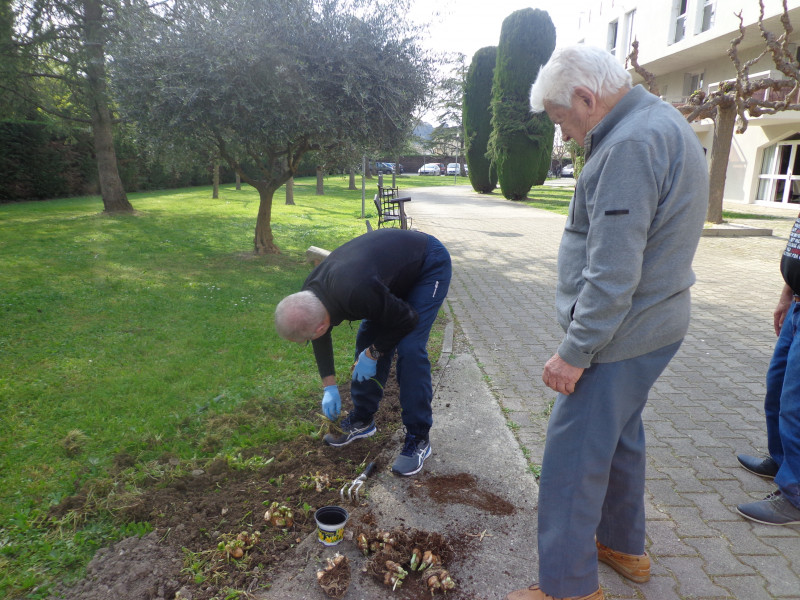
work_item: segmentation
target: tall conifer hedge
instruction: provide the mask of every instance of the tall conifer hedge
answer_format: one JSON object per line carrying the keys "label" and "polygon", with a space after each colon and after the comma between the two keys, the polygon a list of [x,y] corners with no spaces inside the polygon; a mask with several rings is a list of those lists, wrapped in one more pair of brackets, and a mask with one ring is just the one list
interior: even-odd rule
{"label": "tall conifer hedge", "polygon": [[491,129],[491,104],[493,75],[497,56],[497,47],[490,46],[479,49],[474,55],[466,77],[462,110],[462,116],[464,131],[469,179],[474,190],[480,193],[491,193],[496,187],[498,179],[496,170],[486,155]]}
{"label": "tall conifer hedge", "polygon": [[545,113],[533,114],[529,106],[529,92],[541,66],[549,59],[555,47],[555,28],[547,12],[538,9],[526,8],[510,14],[503,22],[494,73],[491,105],[492,111],[492,128],[488,152],[496,168],[502,193],[508,199],[524,199],[532,186],[543,183],[549,167],[553,141],[554,126]]}

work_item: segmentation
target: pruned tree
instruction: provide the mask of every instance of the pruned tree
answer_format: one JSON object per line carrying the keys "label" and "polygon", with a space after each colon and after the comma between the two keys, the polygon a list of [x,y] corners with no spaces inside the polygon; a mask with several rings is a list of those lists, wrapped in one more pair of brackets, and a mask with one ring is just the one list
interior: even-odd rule
{"label": "pruned tree", "polygon": [[497,61],[493,76],[491,132],[488,147],[489,154],[496,168],[501,190],[505,198],[517,200],[525,198],[532,186],[544,182],[549,166],[554,130],[554,126],[545,113],[531,113],[529,106],[529,91],[542,65],[548,61],[555,47],[556,35],[555,28],[547,12],[537,9],[527,8],[511,13],[503,22],[497,52]]}
{"label": "pruned tree", "polygon": [[495,190],[497,183],[497,172],[487,155],[488,143],[491,130],[491,104],[493,75],[497,56],[497,46],[490,46],[479,49],[474,55],[467,74],[464,88],[463,107],[463,122],[466,158],[469,169],[468,175],[473,189],[480,193],[490,193]]}
{"label": "pruned tree", "polygon": [[[105,213],[130,212],[134,209],[129,202],[119,174],[112,128],[114,119],[108,93],[107,46],[117,32],[117,19],[122,11],[142,8],[135,0],[123,4],[112,0],[21,0],[16,4],[16,24],[11,44],[0,45],[0,63],[16,69],[13,77],[0,77],[0,89],[54,117],[91,126],[101,194]],[[63,92],[35,94],[37,86],[53,89],[58,85]],[[17,86],[21,78],[29,83],[24,86]]]}
{"label": "pruned tree", "polygon": [[153,134],[206,138],[218,148],[221,156],[243,180],[258,190],[260,199],[255,228],[254,251],[258,254],[278,252],[270,226],[274,192],[294,175],[304,154],[313,150],[324,152],[348,140],[368,147],[393,148],[406,131],[414,110],[428,92],[429,74],[415,29],[402,18],[397,2],[352,0],[229,0],[219,7],[207,6],[200,0],[186,0],[169,5],[169,19],[147,25],[116,49],[119,97],[125,112]]}
{"label": "pruned tree", "polygon": [[[754,58],[742,62],[738,50],[746,35],[742,11],[736,13],[739,20],[739,33],[731,42],[727,53],[736,70],[736,76],[719,84],[718,89],[708,95],[698,89],[685,104],[677,107],[689,122],[706,118],[715,120],[709,172],[710,189],[706,221],[713,223],[721,223],[724,192],[729,158],[734,133],[742,134],[747,130],[749,118],[791,110],[800,110],[800,64],[789,45],[789,38],[793,30],[788,13],[787,0],[783,0],[783,13],[780,19],[784,32],[777,36],[765,28],[764,21],[765,9],[763,0],[759,0],[760,9],[758,26],[765,44],[764,49]],[[777,79],[766,77],[751,79],[749,70],[768,54],[775,66],[788,79]],[[634,69],[645,81],[652,93],[659,95],[654,75],[638,63],[638,41],[634,41],[629,59]]]}

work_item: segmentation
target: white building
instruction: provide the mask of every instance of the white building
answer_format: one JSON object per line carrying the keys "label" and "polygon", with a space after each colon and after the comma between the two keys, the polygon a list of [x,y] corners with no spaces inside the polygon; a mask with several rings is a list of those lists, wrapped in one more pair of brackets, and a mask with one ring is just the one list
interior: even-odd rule
{"label": "white building", "polygon": [[[595,0],[585,2],[578,27],[570,36],[577,41],[605,48],[630,70],[635,82],[643,82],[627,62],[633,39],[639,40],[639,64],[655,75],[661,96],[668,101],[682,104],[694,90],[713,91],[721,82],[736,77],[736,70],[727,54],[731,42],[739,33],[739,11],[746,29],[745,38],[738,48],[739,57],[743,61],[757,57],[765,46],[757,25],[760,10],[758,0]],[[796,211],[800,197],[800,111],[787,111],[779,114],[750,119],[746,133],[734,135],[727,174],[725,201],[782,206]],[[785,31],[779,19],[783,11],[782,0],[764,0],[766,29],[778,36]],[[776,70],[771,57],[766,55],[750,68],[751,78],[766,74],[777,79],[786,77]],[[709,119],[692,124],[709,157],[713,133],[713,122]],[[798,31],[789,39],[794,42],[800,41],[800,0],[788,0],[790,22]]]}

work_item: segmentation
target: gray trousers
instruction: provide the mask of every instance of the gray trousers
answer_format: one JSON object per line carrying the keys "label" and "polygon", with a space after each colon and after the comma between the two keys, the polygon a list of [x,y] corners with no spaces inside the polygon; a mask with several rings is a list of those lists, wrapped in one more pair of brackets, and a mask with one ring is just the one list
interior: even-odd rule
{"label": "gray trousers", "polygon": [[538,516],[539,585],[546,594],[559,598],[592,594],[599,586],[595,540],[617,551],[639,555],[644,554],[645,532],[644,498],[646,455],[644,429],[641,416],[650,389],[679,348],[680,341],[642,356],[611,363],[596,363],[584,371],[571,395],[558,394],[549,422],[541,473]]}

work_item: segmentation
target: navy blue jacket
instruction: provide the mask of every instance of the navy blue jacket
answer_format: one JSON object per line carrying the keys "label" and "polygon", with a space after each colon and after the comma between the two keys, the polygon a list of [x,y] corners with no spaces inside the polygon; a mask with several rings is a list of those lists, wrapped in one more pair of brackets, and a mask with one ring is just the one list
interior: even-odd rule
{"label": "navy blue jacket", "polygon": [[374,344],[378,351],[387,352],[393,349],[402,338],[413,330],[418,320],[417,312],[404,300],[417,281],[425,258],[429,235],[420,232],[398,229],[382,229],[360,236],[338,247],[313,270],[306,280],[302,289],[311,291],[318,297],[329,313],[331,326],[325,334],[312,342],[320,376],[335,375],[331,329],[345,320],[352,321],[367,319],[379,325],[379,332]]}

